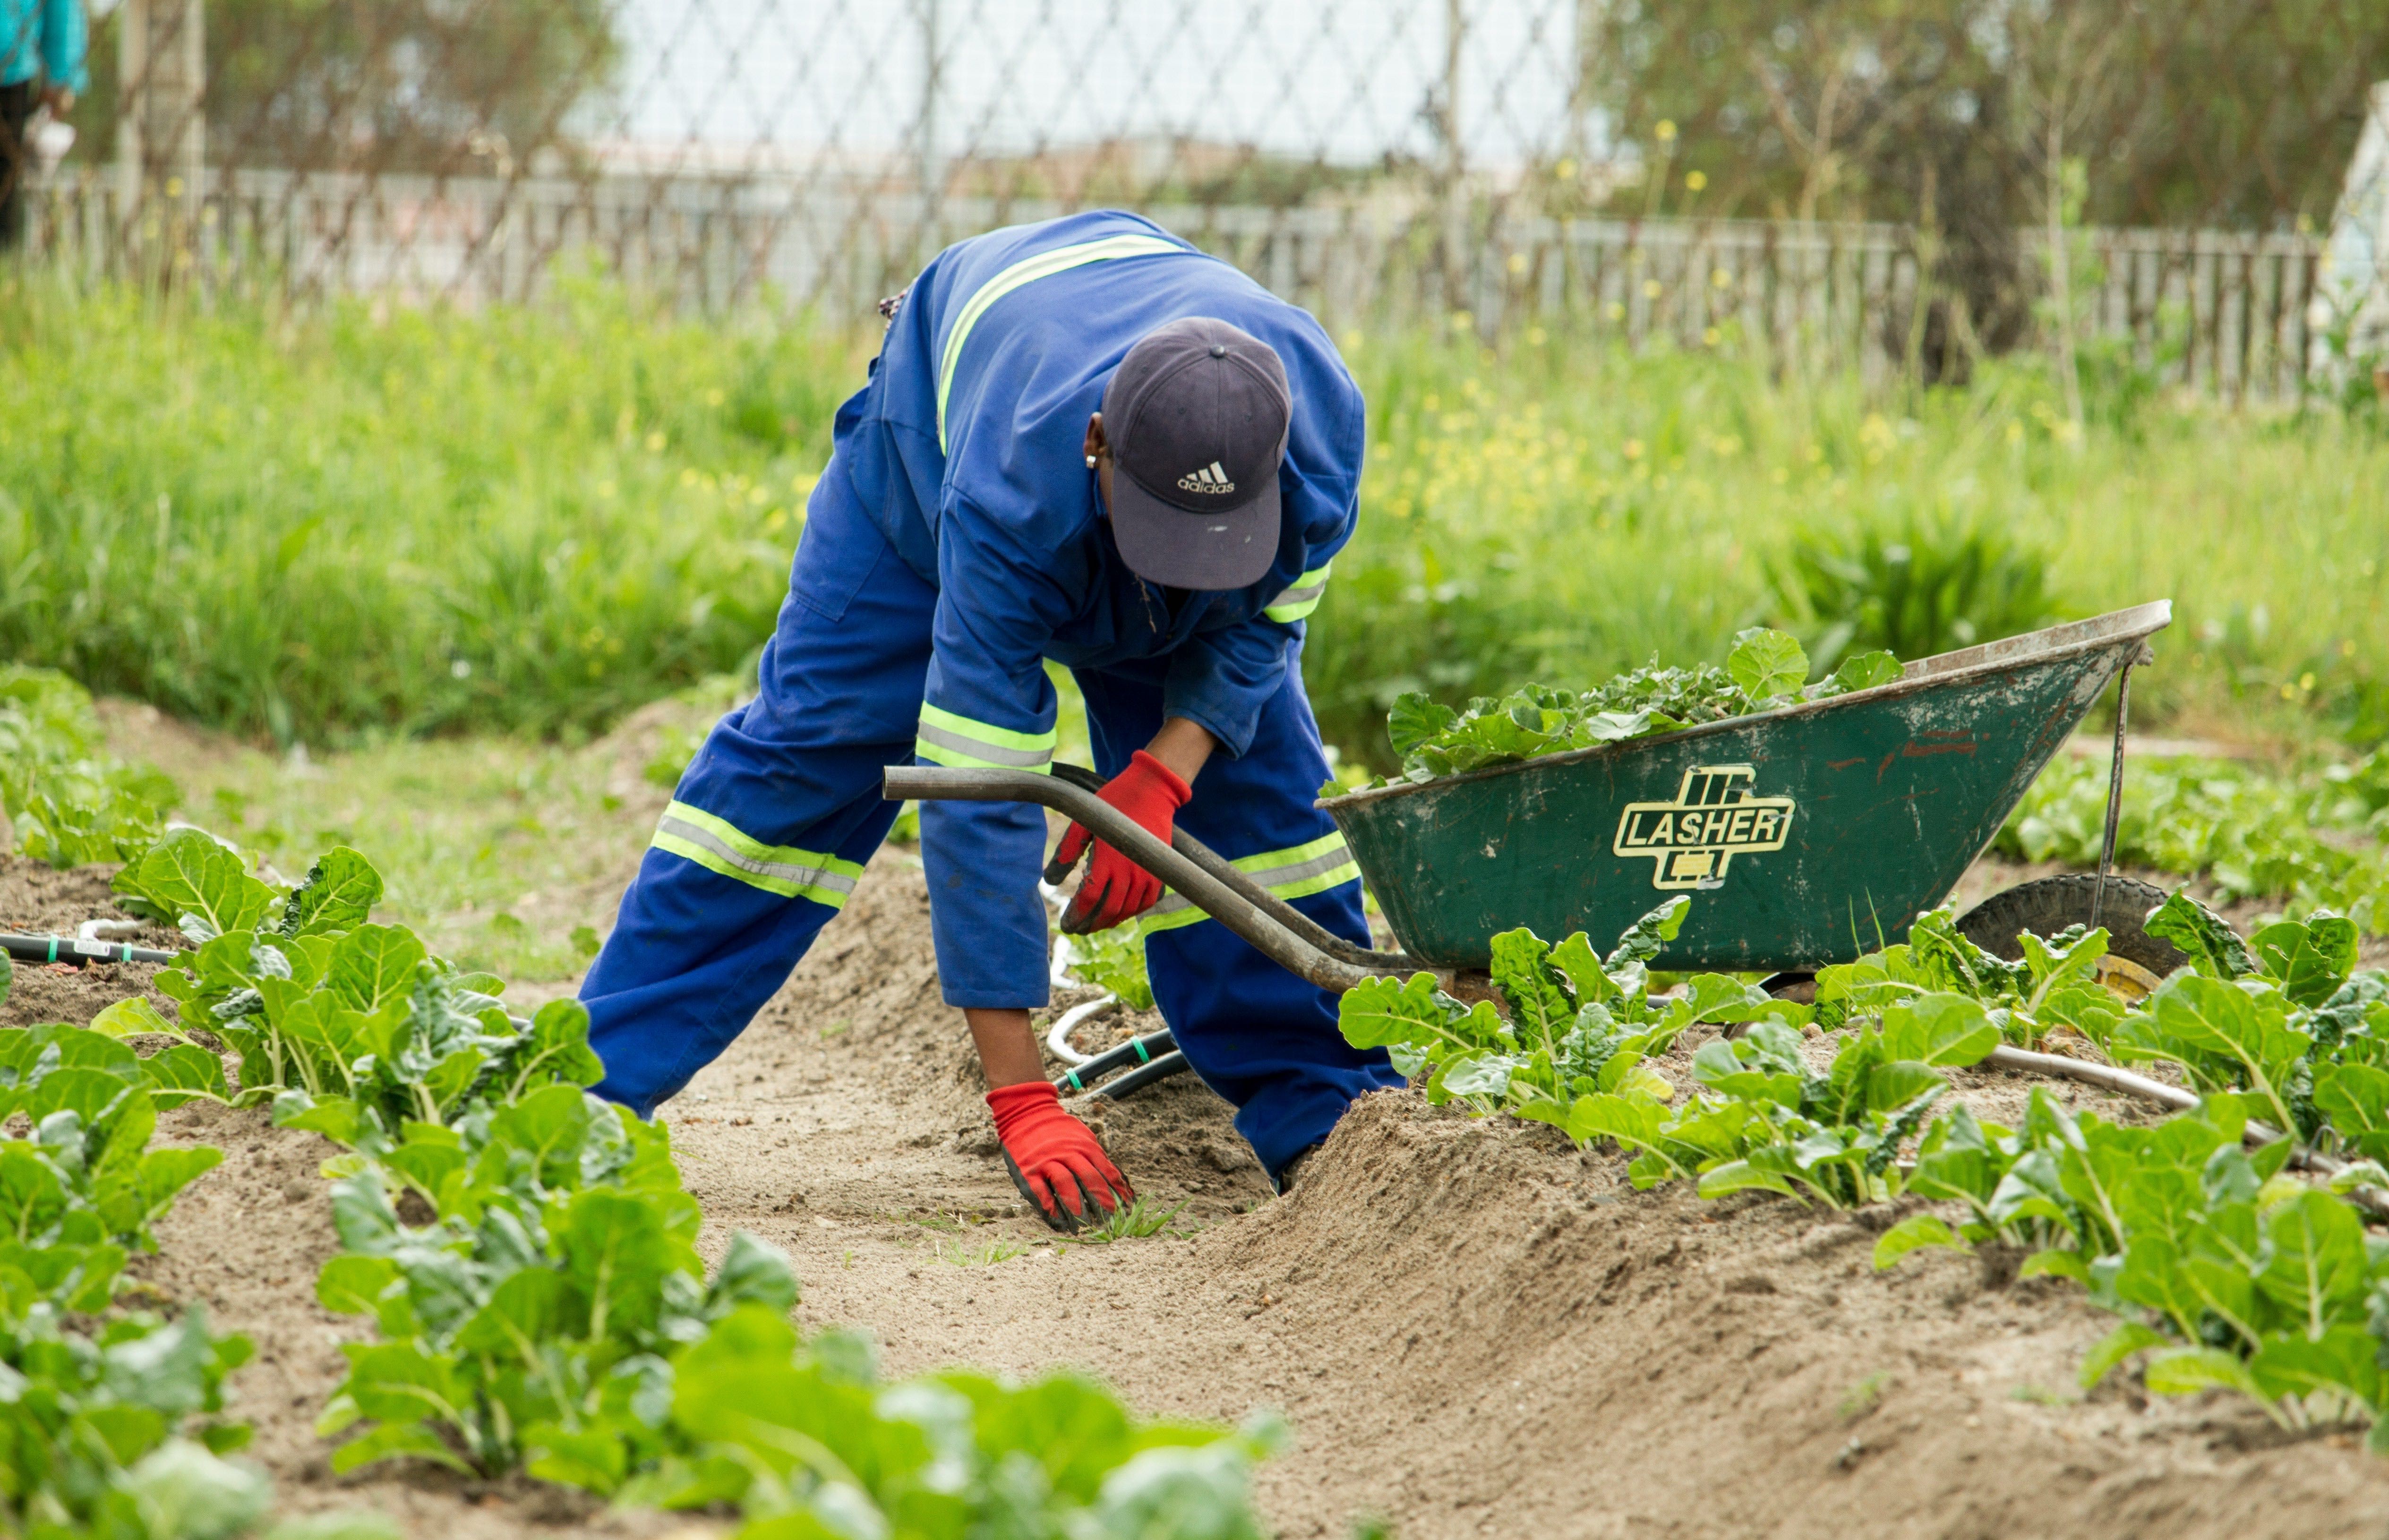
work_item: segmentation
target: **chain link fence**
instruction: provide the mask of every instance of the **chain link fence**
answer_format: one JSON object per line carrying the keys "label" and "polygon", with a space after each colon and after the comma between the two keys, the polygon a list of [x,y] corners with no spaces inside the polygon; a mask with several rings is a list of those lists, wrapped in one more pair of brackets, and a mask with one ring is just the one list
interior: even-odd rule
{"label": "chain link fence", "polygon": [[[1429,322],[1494,336],[1556,325],[1695,349],[1737,339],[1787,366],[1955,378],[1987,351],[2095,345],[2141,369],[2238,399],[2290,396],[2374,350],[2389,312],[2389,9],[2356,0],[2187,0],[2161,11],[2127,0],[2034,10],[1979,0],[1776,7],[1717,0],[119,0],[94,19],[91,89],[34,174],[32,244],[60,266],[203,292],[298,297],[364,291],[417,302],[523,300],[591,264],[706,313],[765,305],[857,325],[942,244],[982,229],[1099,205],[1134,207],[1340,325]],[[2235,71],[2233,46],[2270,68]]]}

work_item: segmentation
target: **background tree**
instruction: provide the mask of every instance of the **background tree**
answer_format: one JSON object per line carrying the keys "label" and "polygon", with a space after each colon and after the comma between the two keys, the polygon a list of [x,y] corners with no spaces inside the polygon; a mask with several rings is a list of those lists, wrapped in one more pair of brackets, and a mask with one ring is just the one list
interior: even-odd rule
{"label": "background tree", "polygon": [[[512,172],[547,146],[571,154],[574,126],[599,121],[623,55],[605,0],[209,0],[206,20],[208,159],[212,163],[307,170]],[[112,28],[104,24],[92,51],[94,91],[76,113],[96,159],[111,157],[117,67]]]}

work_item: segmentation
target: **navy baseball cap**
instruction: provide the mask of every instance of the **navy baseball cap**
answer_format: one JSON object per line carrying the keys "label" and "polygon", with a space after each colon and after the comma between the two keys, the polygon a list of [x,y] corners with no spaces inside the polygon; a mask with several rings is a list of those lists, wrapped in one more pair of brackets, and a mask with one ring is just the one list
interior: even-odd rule
{"label": "navy baseball cap", "polygon": [[1256,583],[1271,569],[1278,551],[1281,522],[1279,475],[1290,424],[1290,392],[1282,361],[1271,347],[1222,320],[1196,317],[1172,321],[1148,333],[1129,350],[1107,387],[1100,407],[1116,469],[1110,515],[1116,542],[1130,568],[1151,582],[1182,590],[1231,591]]}

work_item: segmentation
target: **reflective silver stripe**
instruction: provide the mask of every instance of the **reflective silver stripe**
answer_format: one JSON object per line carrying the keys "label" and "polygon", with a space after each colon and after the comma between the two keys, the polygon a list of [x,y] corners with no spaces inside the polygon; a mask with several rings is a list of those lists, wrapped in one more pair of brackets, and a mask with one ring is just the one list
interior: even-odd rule
{"label": "reflective silver stripe", "polygon": [[[1292,865],[1247,872],[1271,893],[1285,897],[1285,890],[1352,864],[1353,859],[1348,846],[1339,838],[1334,847],[1319,855]],[[1149,928],[1155,921],[1192,909],[1191,900],[1172,890],[1140,917]]]}
{"label": "reflective silver stripe", "polygon": [[996,766],[1035,769],[1049,765],[1053,757],[1052,749],[1033,750],[1004,747],[959,733],[922,719],[917,728],[919,741],[951,750]]}
{"label": "reflective silver stripe", "polygon": [[761,859],[741,852],[711,830],[667,812],[659,821],[657,833],[701,848],[721,861],[746,873],[796,888],[822,889],[850,897],[855,889],[855,878],[826,866],[808,866]]}
{"label": "reflective silver stripe", "polygon": [[1322,580],[1314,584],[1287,590],[1274,601],[1271,607],[1293,605],[1314,600],[1322,595],[1327,585],[1326,581]]}

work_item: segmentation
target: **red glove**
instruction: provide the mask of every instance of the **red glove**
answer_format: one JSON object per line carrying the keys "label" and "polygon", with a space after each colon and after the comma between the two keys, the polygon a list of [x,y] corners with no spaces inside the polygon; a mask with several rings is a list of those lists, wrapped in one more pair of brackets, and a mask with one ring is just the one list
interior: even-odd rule
{"label": "red glove", "polygon": [[[1163,883],[1106,843],[1093,839],[1094,856],[1059,927],[1067,934],[1080,935],[1114,928],[1150,908],[1161,897]],[[1144,750],[1135,751],[1128,767],[1102,788],[1101,800],[1123,812],[1166,846],[1172,840],[1174,814],[1191,799],[1191,788],[1177,774]],[[1054,865],[1067,872],[1093,838],[1085,827],[1074,822],[1067,831],[1056,852]]]}
{"label": "red glove", "polygon": [[1016,1187],[1053,1228],[1073,1233],[1098,1208],[1106,1212],[1134,1201],[1133,1190],[1105,1152],[1090,1128],[1061,1107],[1055,1087],[1039,1079],[1001,1088],[987,1093],[1008,1170]]}

